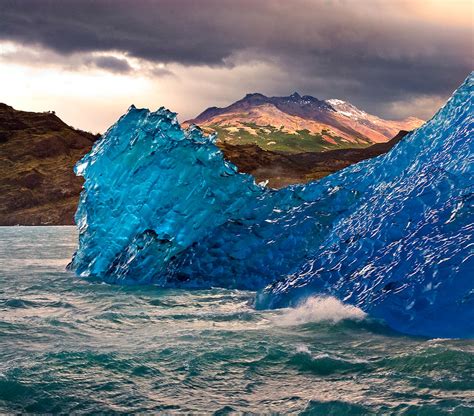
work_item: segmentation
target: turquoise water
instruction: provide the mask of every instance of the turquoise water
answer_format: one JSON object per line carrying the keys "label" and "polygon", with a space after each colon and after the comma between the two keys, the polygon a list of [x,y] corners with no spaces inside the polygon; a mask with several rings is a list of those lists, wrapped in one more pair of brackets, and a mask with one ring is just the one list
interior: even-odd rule
{"label": "turquoise water", "polygon": [[64,270],[76,246],[77,233],[73,227],[0,227],[0,413],[22,412],[41,413],[126,413],[135,412],[164,413],[208,413],[227,414],[232,412],[333,415],[357,414],[450,415],[473,415],[473,396],[474,346],[472,341],[415,338],[401,335],[391,331],[382,324],[369,319],[358,309],[345,307],[333,299],[315,300],[296,310],[256,311],[252,308],[253,292],[230,290],[187,291],[183,290],[165,290],[154,287],[127,287],[82,281]]}

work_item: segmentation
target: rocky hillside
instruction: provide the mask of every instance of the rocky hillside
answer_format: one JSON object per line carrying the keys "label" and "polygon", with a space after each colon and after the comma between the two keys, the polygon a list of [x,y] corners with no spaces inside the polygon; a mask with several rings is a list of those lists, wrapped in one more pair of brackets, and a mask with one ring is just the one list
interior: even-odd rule
{"label": "rocky hillside", "polygon": [[399,121],[388,120],[369,114],[346,102],[335,99],[323,101],[311,96],[295,93],[287,97],[270,97],[260,94],[248,94],[242,99],[224,108],[210,107],[194,119],[186,121],[183,125],[198,124],[206,133],[218,133],[218,141],[236,145],[256,145],[264,150],[289,153],[316,152],[338,149],[367,147],[377,143],[387,142],[401,130],[412,130],[423,124],[422,120],[412,117]]}
{"label": "rocky hillside", "polygon": [[323,152],[312,152],[293,154],[288,154],[262,150],[259,146],[254,144],[234,145],[227,142],[220,142],[219,146],[225,154],[227,159],[233,162],[241,172],[250,173],[255,177],[257,182],[263,182],[268,181],[268,186],[275,188],[280,188],[291,184],[304,183],[312,180],[319,179],[355,163],[386,153],[406,135],[408,131],[400,131],[394,138],[387,142],[375,144],[365,148],[340,149]]}
{"label": "rocky hillside", "polygon": [[18,111],[7,105],[0,103],[0,225],[74,224],[73,219],[82,185],[82,178],[76,177],[73,172],[73,167],[77,160],[89,151],[97,137],[89,133],[75,129],[67,125],[52,113],[39,113]]}

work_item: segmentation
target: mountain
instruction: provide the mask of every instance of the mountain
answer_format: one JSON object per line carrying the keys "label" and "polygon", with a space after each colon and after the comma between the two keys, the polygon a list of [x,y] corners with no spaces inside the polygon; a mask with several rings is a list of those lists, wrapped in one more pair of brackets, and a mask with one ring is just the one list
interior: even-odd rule
{"label": "mountain", "polygon": [[74,215],[83,181],[73,173],[73,165],[89,151],[97,136],[68,126],[53,113],[49,112],[41,113],[19,111],[5,104],[0,104],[0,225],[74,224]]}
{"label": "mountain", "polygon": [[286,97],[268,97],[260,93],[248,94],[240,100],[224,108],[210,107],[194,119],[183,122],[184,127],[195,123],[207,133],[218,133],[218,141],[238,145],[254,144],[265,150],[293,153],[326,151],[334,149],[364,147],[389,141],[401,130],[412,130],[423,124],[422,120],[412,117],[400,121],[388,120],[369,114],[349,103],[338,99],[323,100],[307,95],[302,96],[296,93]]}

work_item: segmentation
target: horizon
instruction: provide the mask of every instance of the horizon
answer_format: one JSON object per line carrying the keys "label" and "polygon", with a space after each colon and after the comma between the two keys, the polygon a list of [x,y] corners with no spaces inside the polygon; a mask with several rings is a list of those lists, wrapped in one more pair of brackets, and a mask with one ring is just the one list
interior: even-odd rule
{"label": "horizon", "polygon": [[255,4],[247,0],[232,2],[205,0],[197,4],[187,1],[117,1],[112,4],[104,0],[89,2],[51,0],[40,4],[31,0],[7,1],[0,6],[0,76],[3,81],[1,102],[23,111],[54,111],[63,121],[77,128],[101,134],[132,105],[153,110],[163,106],[177,113],[181,122],[195,117],[209,107],[226,107],[249,93],[261,93],[267,96],[288,96],[294,91],[323,100],[342,99],[369,113],[386,119],[399,120],[411,116],[425,120],[430,118],[472,70],[472,21],[473,3],[468,0],[457,0],[448,4],[439,0],[396,1],[366,0],[357,3],[345,0],[311,2],[300,0],[290,6],[281,1],[263,1]]}

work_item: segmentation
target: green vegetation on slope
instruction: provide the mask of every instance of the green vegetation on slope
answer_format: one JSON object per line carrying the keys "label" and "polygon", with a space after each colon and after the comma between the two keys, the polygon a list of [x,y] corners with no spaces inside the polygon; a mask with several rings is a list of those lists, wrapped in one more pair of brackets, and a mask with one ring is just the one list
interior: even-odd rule
{"label": "green vegetation on slope", "polygon": [[[254,144],[265,150],[289,153],[318,152],[336,149],[351,148],[362,148],[371,145],[366,140],[360,139],[358,143],[350,143],[338,136],[331,135],[328,130],[321,133],[334,139],[335,144],[330,143],[324,139],[322,134],[316,133],[310,133],[307,129],[299,130],[295,133],[289,133],[270,125],[260,126],[254,123],[241,123],[248,129],[240,128],[236,131],[229,131],[226,127],[215,124],[207,126],[206,130],[208,129],[217,133],[219,141],[226,142],[236,145]],[[253,131],[255,134],[251,133],[249,130]]]}

